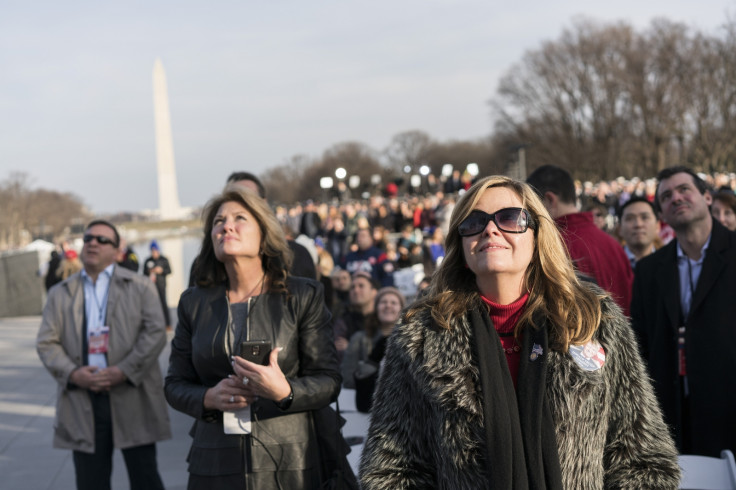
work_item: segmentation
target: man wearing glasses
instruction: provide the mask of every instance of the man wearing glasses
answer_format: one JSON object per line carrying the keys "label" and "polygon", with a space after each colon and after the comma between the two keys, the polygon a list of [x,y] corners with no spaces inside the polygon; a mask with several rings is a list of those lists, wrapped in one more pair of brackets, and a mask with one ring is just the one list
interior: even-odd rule
{"label": "man wearing glasses", "polygon": [[165,326],[156,290],[151,282],[140,276],[116,265],[120,239],[117,229],[108,221],[96,220],[87,225],[83,239],[82,260],[84,268],[50,290],[37,338],[37,349],[40,359],[58,383],[54,447],[73,450],[77,489],[110,489],[113,448],[122,449],[132,489],[164,489],[157,467],[155,442],[171,437],[161,373],[157,361],[166,341]]}

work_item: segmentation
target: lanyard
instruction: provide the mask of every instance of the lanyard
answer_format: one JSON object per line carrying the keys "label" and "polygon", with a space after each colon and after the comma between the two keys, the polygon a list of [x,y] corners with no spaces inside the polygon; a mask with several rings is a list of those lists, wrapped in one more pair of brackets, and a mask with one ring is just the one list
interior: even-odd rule
{"label": "lanyard", "polygon": [[227,305],[228,309],[228,319],[226,331],[226,335],[225,348],[229,350],[228,355],[239,355],[239,351],[236,347],[243,341],[243,337],[245,334],[245,341],[249,340],[249,317],[253,307],[257,301],[257,296],[252,305],[251,304],[251,298],[247,298],[246,307],[245,324],[238,334],[238,338],[234,341],[230,340],[235,336],[236,325],[234,324],[230,301],[226,294]]}
{"label": "lanyard", "polygon": [[104,326],[104,308],[106,304],[109,293],[110,283],[109,280],[106,288],[101,303],[98,298],[97,293],[97,289],[96,282],[92,283],[92,294],[98,313],[98,322],[97,326]]}
{"label": "lanyard", "polygon": [[[255,306],[260,298],[263,294],[263,289],[265,273],[259,284],[260,286],[260,293],[255,298],[251,306],[251,300],[254,296],[249,296],[247,300],[247,310],[245,318],[245,324],[239,333],[236,342],[232,343],[231,338],[235,336],[235,326],[233,323],[232,311],[228,291],[225,292],[228,311],[228,321],[226,331],[226,349],[230,349],[229,356],[236,352],[240,352],[236,348],[242,341],[243,334],[246,341],[250,340],[249,317],[252,310]],[[258,286],[258,285],[249,293],[252,294]]]}

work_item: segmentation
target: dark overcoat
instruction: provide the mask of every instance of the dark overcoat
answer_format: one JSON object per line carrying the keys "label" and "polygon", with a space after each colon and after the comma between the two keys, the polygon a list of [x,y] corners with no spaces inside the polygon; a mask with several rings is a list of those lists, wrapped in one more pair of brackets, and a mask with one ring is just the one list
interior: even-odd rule
{"label": "dark overcoat", "polygon": [[637,263],[631,312],[633,326],[639,338],[643,355],[647,363],[667,423],[673,428],[678,446],[682,447],[682,412],[678,357],[677,328],[685,324],[685,353],[689,388],[692,431],[692,446],[687,452],[718,457],[723,449],[736,450],[736,233],[729,231],[714,220],[710,242],[705,255],[702,271],[695,289],[689,318],[685,323],[681,312],[676,240]]}

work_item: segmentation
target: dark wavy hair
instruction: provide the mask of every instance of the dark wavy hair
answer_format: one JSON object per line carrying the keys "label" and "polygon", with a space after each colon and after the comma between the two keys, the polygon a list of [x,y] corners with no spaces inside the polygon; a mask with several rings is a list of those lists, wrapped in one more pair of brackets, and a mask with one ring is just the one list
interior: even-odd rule
{"label": "dark wavy hair", "polygon": [[234,172],[229,176],[227,180],[227,184],[236,183],[245,180],[253,182],[257,187],[259,196],[264,199],[266,198],[266,193],[265,188],[260,179],[250,172],[238,171],[239,172]]}
{"label": "dark wavy hair", "polygon": [[708,190],[708,184],[701,178],[700,178],[696,172],[690,168],[685,166],[673,166],[661,170],[656,177],[657,181],[657,185],[655,193],[655,198],[654,202],[655,208],[658,213],[662,211],[659,199],[659,191],[662,181],[668,179],[678,173],[684,173],[690,175],[696,188],[701,194],[705,194]]}
{"label": "dark wavy hair", "polygon": [[546,192],[551,192],[559,196],[560,200],[564,203],[573,205],[576,201],[575,185],[571,175],[567,170],[557,166],[548,164],[539,167],[530,174],[526,180],[526,183],[532,186],[542,200]]}
{"label": "dark wavy hair", "polygon": [[716,192],[713,196],[714,201],[718,200],[719,201],[730,208],[736,215],[736,196],[733,191],[727,190],[723,190]]}
{"label": "dark wavy hair", "polygon": [[252,191],[241,186],[230,184],[222,192],[211,199],[204,208],[202,214],[204,233],[199,255],[193,269],[194,281],[197,286],[205,288],[228,283],[228,278],[224,264],[216,258],[211,236],[214,218],[222,205],[228,202],[235,202],[242,205],[252,214],[259,226],[261,233],[261,256],[262,266],[267,278],[269,291],[273,292],[288,293],[286,282],[288,271],[292,261],[292,254],[281,226],[279,222],[265,200]]}

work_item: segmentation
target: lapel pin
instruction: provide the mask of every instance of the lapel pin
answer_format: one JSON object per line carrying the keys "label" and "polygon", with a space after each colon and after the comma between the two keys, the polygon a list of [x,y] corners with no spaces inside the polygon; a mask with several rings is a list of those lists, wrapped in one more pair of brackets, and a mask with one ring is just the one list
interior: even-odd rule
{"label": "lapel pin", "polygon": [[535,361],[539,356],[543,355],[543,351],[542,347],[538,344],[534,344],[530,355],[530,359],[531,361]]}

